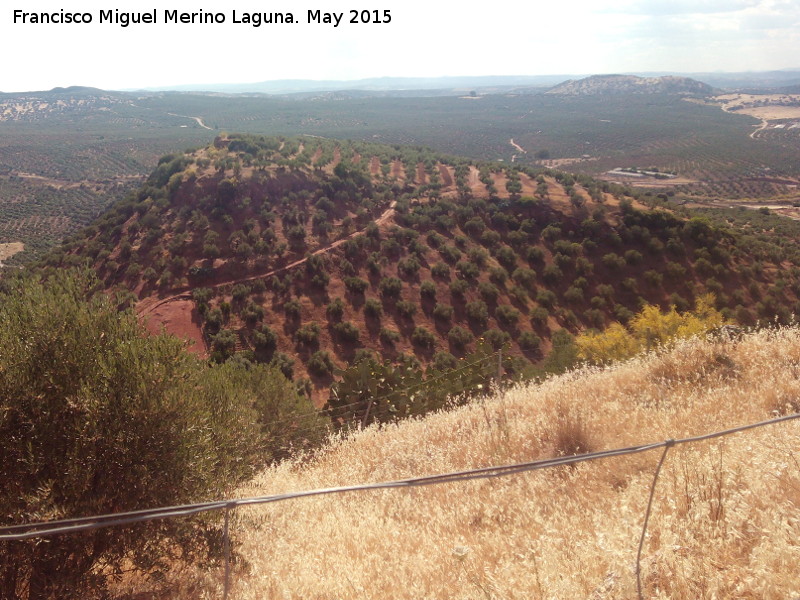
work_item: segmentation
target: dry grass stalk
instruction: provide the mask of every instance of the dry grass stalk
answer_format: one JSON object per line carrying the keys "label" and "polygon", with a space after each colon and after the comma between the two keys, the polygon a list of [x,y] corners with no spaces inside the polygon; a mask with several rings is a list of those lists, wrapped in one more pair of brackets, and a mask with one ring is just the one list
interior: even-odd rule
{"label": "dry grass stalk", "polygon": [[[581,464],[575,467],[487,481],[309,499],[240,510],[234,525],[248,568],[236,571],[232,598],[246,600],[266,599],[427,598],[496,599],[559,598],[626,599],[635,597],[634,559],[652,476],[659,452]],[[686,340],[669,350],[605,368],[576,371],[536,386],[521,386],[493,399],[381,429],[371,428],[335,442],[311,462],[282,464],[265,472],[238,493],[243,496],[393,479],[688,436],[760,420],[796,408],[800,391],[800,329],[787,329],[750,335],[739,341]],[[676,447],[669,452],[657,488],[642,563],[643,586],[647,598],[788,598],[800,596],[800,544],[800,462],[800,425],[797,421],[693,446]]]}

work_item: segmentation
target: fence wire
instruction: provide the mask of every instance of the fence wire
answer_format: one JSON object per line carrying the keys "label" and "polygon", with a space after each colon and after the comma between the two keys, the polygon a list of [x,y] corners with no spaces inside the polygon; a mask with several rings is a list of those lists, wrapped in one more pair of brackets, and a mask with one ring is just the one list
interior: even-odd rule
{"label": "fence wire", "polygon": [[509,476],[554,467],[645,452],[659,448],[665,448],[704,441],[793,420],[800,418],[800,412],[789,415],[696,436],[575,455],[437,474],[390,481],[316,489],[280,494],[190,504],[94,516],[0,527],[0,541],[12,541],[39,538],[132,524],[159,519],[191,516],[199,513],[232,509],[237,507],[272,503],[309,497],[376,490],[418,487]]}
{"label": "fence wire", "polygon": [[224,561],[223,600],[227,600],[230,589],[230,547],[229,524],[231,511],[239,507],[266,504],[309,497],[379,490],[420,487],[509,476],[553,467],[577,464],[583,462],[647,452],[659,448],[664,448],[655,470],[649,494],[636,556],[635,574],[638,600],[643,600],[641,577],[641,560],[657,482],[669,450],[675,446],[700,442],[731,435],[753,429],[785,422],[800,418],[800,412],[696,436],[569,456],[527,462],[465,470],[376,483],[315,489],[281,494],[182,505],[94,516],[0,527],[0,541],[17,541],[62,535],[133,524],[161,519],[185,517],[212,511],[224,511],[224,527],[223,531]]}

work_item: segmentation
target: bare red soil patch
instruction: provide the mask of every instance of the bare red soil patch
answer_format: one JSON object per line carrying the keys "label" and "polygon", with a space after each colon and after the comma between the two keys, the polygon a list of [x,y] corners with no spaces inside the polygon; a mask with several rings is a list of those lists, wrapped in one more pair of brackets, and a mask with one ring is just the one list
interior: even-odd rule
{"label": "bare red soil patch", "polygon": [[397,179],[405,180],[406,178],[405,171],[402,163],[399,159],[392,162],[392,176]]}
{"label": "bare red soil patch", "polygon": [[446,165],[440,164],[438,166],[439,170],[439,174],[444,188],[449,188],[454,186],[454,180],[452,175],[449,169]]}
{"label": "bare red soil patch", "polygon": [[156,306],[143,320],[147,330],[154,334],[165,331],[187,342],[187,351],[205,358],[208,356],[201,329],[199,316],[196,311],[192,300],[182,297],[175,297]]}
{"label": "bare red soil patch", "polygon": [[419,185],[423,185],[427,183],[427,177],[424,164],[421,162],[417,164],[416,171],[416,179],[415,183]]}

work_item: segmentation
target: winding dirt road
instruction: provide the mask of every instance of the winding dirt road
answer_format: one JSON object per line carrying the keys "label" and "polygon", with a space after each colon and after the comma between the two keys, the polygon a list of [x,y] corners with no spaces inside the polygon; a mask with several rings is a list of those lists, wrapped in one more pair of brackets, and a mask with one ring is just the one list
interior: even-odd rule
{"label": "winding dirt road", "polygon": [[173,116],[195,120],[199,126],[205,129],[209,130],[213,130],[213,128],[206,126],[200,117],[192,116],[181,115],[172,113],[167,113],[168,115]]}
{"label": "winding dirt road", "polygon": [[[187,290],[161,299],[149,297],[137,303],[136,313],[140,318],[146,316],[167,303],[183,300],[191,299],[191,292]],[[216,283],[206,287],[216,289],[228,285],[243,283],[276,275],[297,267],[305,263],[309,257],[305,257],[286,265],[263,273]],[[342,245],[346,241],[366,232],[366,227],[318,249],[309,255],[314,256],[326,253]],[[389,221],[395,214],[396,201],[392,201],[387,209],[373,222],[380,226]],[[152,304],[147,301],[152,301]]]}

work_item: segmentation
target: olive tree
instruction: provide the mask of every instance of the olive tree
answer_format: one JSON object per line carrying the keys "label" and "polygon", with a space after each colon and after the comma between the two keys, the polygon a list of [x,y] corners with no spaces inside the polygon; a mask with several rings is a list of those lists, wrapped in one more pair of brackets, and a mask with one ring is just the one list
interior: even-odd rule
{"label": "olive tree", "polygon": [[[120,512],[222,498],[273,456],[272,449],[282,450],[275,437],[287,429],[287,415],[309,413],[283,376],[269,367],[228,364],[210,366],[185,352],[182,341],[167,335],[147,335],[132,312],[119,313],[104,293],[92,293],[97,284],[90,275],[59,272],[45,282],[35,278],[5,283],[6,292],[0,295],[0,481],[0,526]],[[106,577],[127,566],[155,574],[181,559],[213,563],[220,550],[220,528],[214,517],[159,521],[37,540],[0,542],[0,599],[101,596]],[[280,429],[270,425],[277,415],[283,422]]]}

